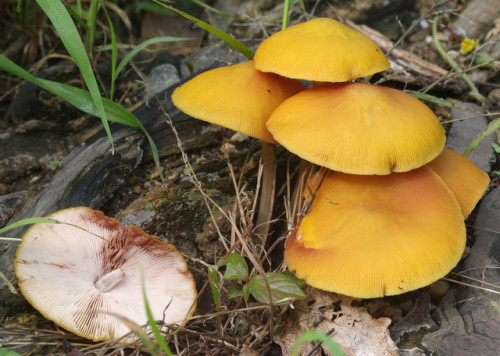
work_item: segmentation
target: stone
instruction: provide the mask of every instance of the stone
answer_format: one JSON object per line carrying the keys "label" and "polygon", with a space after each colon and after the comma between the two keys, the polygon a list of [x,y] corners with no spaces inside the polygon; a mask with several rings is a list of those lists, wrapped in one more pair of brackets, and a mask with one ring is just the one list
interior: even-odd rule
{"label": "stone", "polygon": [[[477,117],[477,118],[455,121],[452,124],[448,136],[446,147],[462,154],[473,139],[488,126],[488,120],[484,117]],[[495,141],[494,135],[489,135],[475,148],[467,158],[485,172],[490,173],[492,163],[495,162],[495,156],[492,145]],[[479,106],[472,103],[463,102],[458,105],[461,108],[453,107],[451,115],[451,120],[456,120],[484,113],[484,110]]]}
{"label": "stone", "polygon": [[146,84],[145,99],[147,101],[149,100],[157,94],[171,86],[180,82],[179,73],[177,69],[173,64],[165,63],[153,68],[149,77]]}

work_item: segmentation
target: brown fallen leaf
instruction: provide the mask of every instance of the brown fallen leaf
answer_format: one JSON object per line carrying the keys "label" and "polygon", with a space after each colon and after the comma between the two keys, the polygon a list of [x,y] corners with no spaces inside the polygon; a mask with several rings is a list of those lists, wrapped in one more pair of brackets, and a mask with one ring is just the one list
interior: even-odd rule
{"label": "brown fallen leaf", "polygon": [[[342,349],[347,356],[386,356],[399,355],[399,351],[390,337],[388,327],[392,320],[383,317],[375,319],[362,307],[355,306],[357,299],[333,293],[326,292],[312,288],[307,289],[308,298],[294,303],[295,308],[291,313],[290,317],[280,333],[274,339],[281,347],[284,355],[290,355],[296,339],[306,330],[313,329],[329,335]],[[311,344],[301,344],[298,355],[306,355],[315,346]],[[327,350],[321,345],[324,351],[329,354]]]}

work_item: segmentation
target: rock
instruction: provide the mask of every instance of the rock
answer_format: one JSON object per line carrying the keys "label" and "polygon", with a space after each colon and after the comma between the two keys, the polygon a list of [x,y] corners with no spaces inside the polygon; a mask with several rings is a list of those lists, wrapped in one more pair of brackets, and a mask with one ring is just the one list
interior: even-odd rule
{"label": "rock", "polygon": [[180,67],[182,78],[186,79],[192,76],[208,69],[238,63],[248,59],[228,45],[219,42],[214,45],[207,47],[201,49],[191,55],[186,57],[181,63],[181,67]]}
{"label": "rock", "polygon": [[125,226],[132,224],[138,227],[142,227],[145,224],[151,221],[154,216],[156,215],[155,211],[151,210],[140,210],[135,214],[129,214],[125,216],[121,219],[121,223]]}
{"label": "rock", "polygon": [[493,27],[494,21],[500,17],[500,9],[497,0],[471,0],[467,5],[465,9],[461,12],[461,15],[456,17],[456,20],[451,27],[457,33],[470,38],[482,38],[487,31]]}
{"label": "rock", "polygon": [[[488,123],[485,117],[479,117],[475,118],[453,122],[450,129],[447,142],[446,147],[460,153],[463,153],[472,140],[487,127]],[[494,135],[489,135],[477,146],[467,158],[485,172],[490,173],[492,163],[496,160],[492,145],[495,141]],[[452,109],[451,120],[456,120],[484,113],[484,110],[476,104],[463,102],[458,105],[460,108],[456,107]]]}
{"label": "rock", "polygon": [[153,68],[146,84],[145,100],[147,101],[157,94],[171,86],[176,84],[180,82],[179,73],[177,69],[173,64],[166,63]]}
{"label": "rock", "polygon": [[[62,126],[73,118],[78,116],[78,110],[63,101],[63,100],[53,96],[34,84],[27,82],[19,89],[19,91],[10,104],[5,116],[6,120],[17,125],[29,120],[48,120],[57,123]],[[36,76],[43,79],[48,79],[58,81],[62,81],[62,77],[67,75],[78,76],[77,66],[72,62],[66,61],[42,70]]]}

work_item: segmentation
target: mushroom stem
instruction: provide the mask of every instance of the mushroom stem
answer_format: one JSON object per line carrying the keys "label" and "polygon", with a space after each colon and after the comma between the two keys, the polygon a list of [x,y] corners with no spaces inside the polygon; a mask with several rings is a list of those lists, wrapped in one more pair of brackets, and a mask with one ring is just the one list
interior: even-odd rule
{"label": "mushroom stem", "polygon": [[123,271],[121,269],[117,269],[108,273],[96,281],[94,285],[98,289],[102,292],[105,293],[109,291],[123,279],[125,275]]}
{"label": "mushroom stem", "polygon": [[263,236],[264,238],[268,236],[274,203],[274,201],[276,170],[276,160],[275,145],[267,142],[262,142],[262,161],[263,165],[261,189],[259,208],[259,210],[256,222],[256,233]]}

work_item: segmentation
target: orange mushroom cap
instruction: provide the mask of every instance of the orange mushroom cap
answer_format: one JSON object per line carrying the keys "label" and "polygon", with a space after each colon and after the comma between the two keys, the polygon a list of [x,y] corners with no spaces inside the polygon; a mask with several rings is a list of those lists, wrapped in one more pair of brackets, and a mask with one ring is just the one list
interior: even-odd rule
{"label": "orange mushroom cap", "polygon": [[297,93],[306,87],[298,81],[286,78],[270,73],[263,73],[256,70],[252,60],[237,64],[218,68],[204,72],[174,90],[172,100],[175,106],[192,117],[220,125],[270,143],[277,143],[265,126],[265,122],[276,107],[287,98]]}
{"label": "orange mushroom cap", "polygon": [[167,324],[184,322],[194,311],[197,293],[194,280],[183,258],[172,245],[166,244],[146,234],[135,226],[124,227],[116,220],[106,217],[102,212],[83,207],[64,209],[48,216],[61,224],[35,224],[25,233],[16,253],[15,269],[19,287],[26,299],[48,319],[77,335],[97,341],[121,337],[131,331],[119,317],[124,317],[139,325],[146,324],[148,320],[145,309],[142,289],[144,285],[154,320],[162,320]]}
{"label": "orange mushroom cap", "polygon": [[290,151],[311,162],[334,170],[352,174],[370,174],[385,175],[394,172],[404,172],[424,165],[436,157],[443,149],[445,142],[445,131],[435,115],[427,106],[417,99],[401,91],[387,87],[358,83],[339,83],[323,85],[305,90],[284,101],[272,114],[266,124],[268,129],[276,140]]}
{"label": "orange mushroom cap", "polygon": [[254,58],[256,68],[261,71],[276,73],[286,77],[306,80],[330,82],[343,82],[370,75],[388,69],[390,64],[382,51],[371,39],[359,32],[335,20],[327,18],[317,18],[287,28],[274,34],[261,43],[256,52]]}
{"label": "orange mushroom cap", "polygon": [[486,190],[490,182],[489,176],[483,171],[476,166],[464,156],[450,149],[445,148],[441,154],[435,159],[428,163],[428,167],[434,170],[444,181],[454,193],[460,205],[464,218],[466,220]]}
{"label": "orange mushroom cap", "polygon": [[288,239],[284,253],[289,269],[312,286],[321,289],[360,298],[370,298],[400,294],[426,286],[446,275],[460,260],[465,246],[466,236],[465,226],[458,202],[451,191],[435,172],[427,167],[422,167],[415,170],[383,176],[363,176],[328,172],[316,193],[310,213],[305,216]]}

